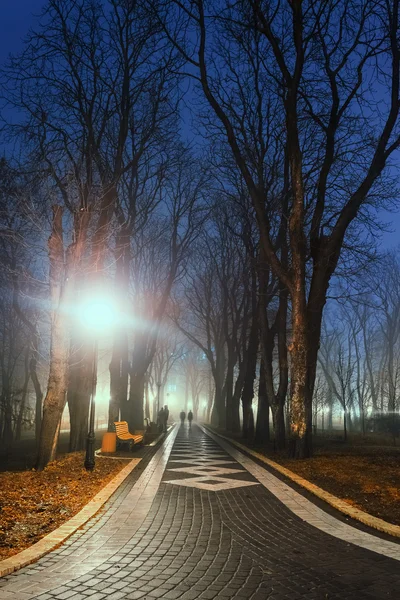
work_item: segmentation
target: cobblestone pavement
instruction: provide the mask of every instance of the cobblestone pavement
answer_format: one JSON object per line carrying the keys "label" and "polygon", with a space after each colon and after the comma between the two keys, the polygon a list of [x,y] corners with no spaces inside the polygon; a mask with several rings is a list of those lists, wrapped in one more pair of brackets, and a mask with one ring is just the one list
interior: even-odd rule
{"label": "cobblestone pavement", "polygon": [[334,600],[378,600],[386,598],[400,598],[400,565],[398,561],[336,538],[305,522],[282,503],[220,445],[196,425],[190,430],[181,427],[172,433],[151,461],[135,484],[127,482],[110,500],[102,513],[60,547],[33,565],[0,580],[0,600],[152,600],[158,598],[169,600],[210,600],[214,598],[242,600]]}

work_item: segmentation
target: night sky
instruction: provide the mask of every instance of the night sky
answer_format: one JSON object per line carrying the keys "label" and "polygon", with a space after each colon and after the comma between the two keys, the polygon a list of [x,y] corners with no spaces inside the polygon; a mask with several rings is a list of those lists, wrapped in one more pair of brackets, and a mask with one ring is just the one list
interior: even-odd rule
{"label": "night sky", "polygon": [[26,34],[35,21],[35,15],[39,14],[42,8],[45,4],[45,0],[0,0],[0,61],[3,62],[10,53],[17,53],[22,47],[22,39]]}
{"label": "night sky", "polygon": [[[34,26],[37,16],[46,3],[46,0],[0,0],[0,63],[4,62],[10,53],[18,53],[21,49],[23,44],[22,41],[30,27]],[[399,235],[400,229],[400,214],[384,214],[380,213],[380,218],[390,225],[394,232],[382,235],[382,246],[385,248],[396,246],[400,243]],[[399,210],[400,208],[400,198],[399,200]]]}

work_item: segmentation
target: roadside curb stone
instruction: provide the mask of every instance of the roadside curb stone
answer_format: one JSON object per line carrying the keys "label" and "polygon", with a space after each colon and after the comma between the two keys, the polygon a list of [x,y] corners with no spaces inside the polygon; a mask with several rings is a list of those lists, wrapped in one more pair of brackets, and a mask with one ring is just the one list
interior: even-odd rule
{"label": "roadside curb stone", "polygon": [[137,466],[142,459],[140,458],[134,458],[99,492],[74,516],[59,527],[48,534],[36,543],[15,555],[0,561],[0,577],[8,575],[17,570],[34,562],[45,555],[65,541],[99,511],[110,497]]}
{"label": "roadside curb stone", "polygon": [[[192,429],[182,426],[174,432],[151,458],[143,460],[109,500],[102,511],[58,548],[33,564],[0,580],[0,600],[155,600],[159,598],[174,600],[333,600],[397,600],[400,583],[399,559],[383,553],[371,534],[365,534],[374,541],[369,548],[328,531],[321,530],[316,523],[303,518],[276,495],[276,487],[287,489],[287,495],[293,499],[295,493],[300,508],[304,507],[303,499],[310,505],[312,517],[315,506],[276,477],[263,465],[195,424]],[[342,524],[330,516],[331,529]]]}
{"label": "roadside curb stone", "polygon": [[213,429],[203,425],[203,427],[215,435],[225,440],[229,443],[274,469],[286,477],[324,501],[340,512],[374,529],[395,537],[400,537],[400,526],[395,525],[359,509],[353,507],[337,497],[305,479],[288,469],[261,454],[234,440],[217,432]]}

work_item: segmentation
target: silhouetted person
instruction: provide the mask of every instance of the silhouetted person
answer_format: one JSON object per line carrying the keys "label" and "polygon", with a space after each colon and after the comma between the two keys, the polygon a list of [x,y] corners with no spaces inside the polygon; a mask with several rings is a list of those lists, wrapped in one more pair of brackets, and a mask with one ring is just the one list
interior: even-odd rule
{"label": "silhouetted person", "polygon": [[164,408],[164,424],[163,422],[164,428],[164,432],[167,432],[167,426],[169,415],[169,410],[167,405],[165,405]]}
{"label": "silhouetted person", "polygon": [[186,415],[184,411],[183,410],[180,414],[181,425],[183,425],[186,417]]}
{"label": "silhouetted person", "polygon": [[158,429],[160,432],[164,430],[164,421],[165,417],[164,410],[165,409],[161,408],[157,415],[158,419],[157,426],[158,424]]}
{"label": "silhouetted person", "polygon": [[193,414],[191,410],[190,410],[188,414],[188,416],[189,428],[191,428],[191,424],[193,419]]}

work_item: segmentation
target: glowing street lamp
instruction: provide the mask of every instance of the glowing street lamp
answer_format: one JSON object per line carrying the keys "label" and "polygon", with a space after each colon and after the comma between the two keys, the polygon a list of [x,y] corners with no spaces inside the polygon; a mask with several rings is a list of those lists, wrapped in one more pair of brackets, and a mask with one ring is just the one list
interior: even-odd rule
{"label": "glowing street lamp", "polygon": [[95,464],[95,433],[94,429],[95,417],[95,402],[97,382],[98,342],[98,335],[113,328],[117,321],[117,311],[111,299],[104,297],[95,297],[86,301],[83,305],[80,312],[80,318],[82,325],[92,333],[94,339],[93,350],[93,361],[91,391],[88,434],[86,444],[86,452],[84,464],[86,470],[93,471]]}

